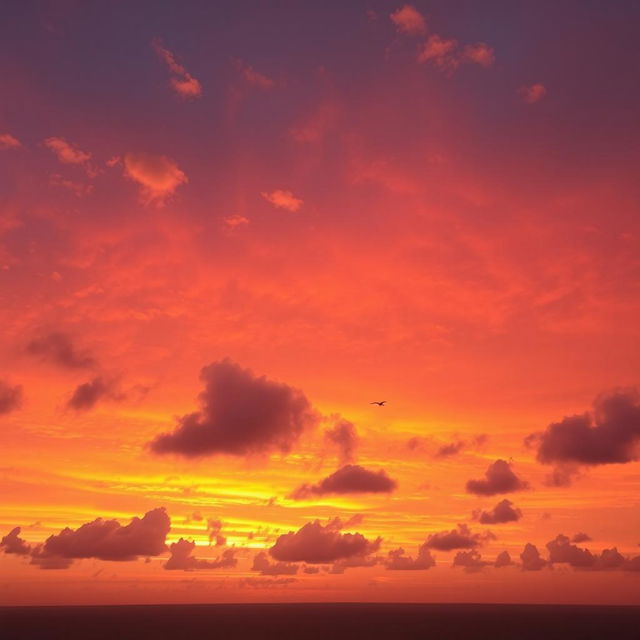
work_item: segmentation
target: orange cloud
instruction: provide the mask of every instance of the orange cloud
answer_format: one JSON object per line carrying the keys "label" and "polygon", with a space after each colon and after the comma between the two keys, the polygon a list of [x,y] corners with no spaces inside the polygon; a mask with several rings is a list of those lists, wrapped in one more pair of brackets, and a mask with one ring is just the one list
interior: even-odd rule
{"label": "orange cloud", "polygon": [[180,65],[176,60],[174,54],[163,46],[160,39],[154,39],[152,45],[158,56],[166,63],[171,75],[170,82],[171,86],[178,95],[189,100],[202,96],[202,87],[200,82],[190,74],[187,71],[184,66]]}
{"label": "orange cloud", "polygon": [[486,67],[491,66],[495,60],[494,49],[485,43],[481,42],[476,44],[465,46],[462,57],[468,61],[473,62],[481,66]]}
{"label": "orange cloud", "polygon": [[91,154],[83,151],[69,143],[63,138],[52,137],[46,139],[44,142],[45,146],[55,154],[59,161],[65,164],[73,164],[84,165],[90,160]]}
{"label": "orange cloud", "polygon": [[14,149],[22,146],[19,140],[10,134],[6,133],[7,134],[0,134],[0,150]]}
{"label": "orange cloud", "polygon": [[406,4],[389,15],[389,17],[396,27],[398,31],[411,35],[419,35],[426,32],[426,22],[421,13],[417,11],[413,5]]}
{"label": "orange cloud", "polygon": [[140,193],[143,202],[148,203],[155,202],[160,205],[175,192],[179,186],[188,182],[187,176],[182,172],[174,161],[167,157],[145,153],[135,153],[131,152],[124,155],[124,175],[139,184],[141,188]]}
{"label": "orange cloud", "polygon": [[288,210],[289,211],[294,212],[298,211],[303,204],[303,200],[295,197],[291,191],[285,190],[275,190],[272,192],[262,192],[261,195],[268,201],[276,207]]}
{"label": "orange cloud", "polygon": [[547,91],[546,87],[541,83],[536,83],[529,86],[524,86],[519,89],[519,92],[525,102],[531,104],[539,101],[546,95]]}
{"label": "orange cloud", "polygon": [[447,69],[452,70],[459,66],[459,60],[454,54],[458,44],[455,39],[444,39],[436,33],[428,38],[420,50],[417,58],[419,63],[431,62],[440,69]]}

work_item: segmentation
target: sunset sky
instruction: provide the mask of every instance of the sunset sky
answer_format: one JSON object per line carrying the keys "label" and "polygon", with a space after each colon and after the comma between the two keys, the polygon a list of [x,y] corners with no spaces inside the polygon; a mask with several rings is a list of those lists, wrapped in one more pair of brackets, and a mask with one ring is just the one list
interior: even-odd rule
{"label": "sunset sky", "polygon": [[331,601],[495,602],[640,604],[640,181],[639,2],[619,0],[447,0],[318,2],[313,0],[7,1],[0,15],[0,604],[40,604]]}

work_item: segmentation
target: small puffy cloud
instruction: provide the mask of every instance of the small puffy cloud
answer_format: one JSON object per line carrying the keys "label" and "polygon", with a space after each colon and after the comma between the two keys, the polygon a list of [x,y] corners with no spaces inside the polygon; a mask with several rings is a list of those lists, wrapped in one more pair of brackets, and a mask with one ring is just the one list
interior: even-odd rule
{"label": "small puffy cloud", "polygon": [[90,369],[97,365],[95,358],[85,351],[78,349],[69,335],[61,332],[52,332],[34,339],[28,343],[26,349],[28,353],[41,359],[52,363],[63,368],[72,369]]}
{"label": "small puffy cloud", "polygon": [[91,158],[91,153],[85,152],[74,146],[62,138],[52,137],[47,139],[43,142],[47,148],[53,152],[61,163],[83,165],[89,162]]}
{"label": "small puffy cloud", "polygon": [[201,409],[178,419],[178,424],[173,432],[161,434],[150,443],[151,451],[157,454],[175,453],[188,457],[194,457],[218,454],[241,455],[265,453],[271,451],[289,452],[304,430],[317,425],[318,417],[303,392],[283,383],[272,381],[263,376],[259,377],[228,359],[209,364],[201,370],[200,377],[206,387],[200,396]]}
{"label": "small puffy cloud", "polygon": [[524,101],[530,104],[536,103],[540,100],[547,94],[547,90],[544,84],[540,83],[536,83],[531,85],[521,87],[518,91]]}
{"label": "small puffy cloud", "polygon": [[427,28],[425,18],[413,5],[406,4],[389,15],[390,19],[396,27],[398,31],[410,35],[420,35],[426,33]]}
{"label": "small puffy cloud", "polygon": [[430,535],[425,543],[427,548],[445,551],[449,551],[455,549],[470,549],[481,545],[486,541],[490,539],[495,539],[495,536],[489,532],[481,533],[472,533],[468,526],[464,524],[458,524],[456,529],[436,533]]}
{"label": "small puffy cloud", "polygon": [[209,538],[210,545],[211,544],[215,543],[216,546],[223,546],[226,542],[226,538],[221,533],[222,528],[223,524],[221,520],[212,518],[207,519],[207,527]]}
{"label": "small puffy cloud", "polygon": [[21,407],[23,400],[23,389],[21,385],[16,385],[14,386],[5,381],[0,380],[0,415],[7,414]]}
{"label": "small puffy cloud", "polygon": [[140,186],[140,197],[145,204],[154,203],[162,205],[166,199],[172,196],[180,185],[187,183],[188,179],[175,162],[166,156],[143,153],[126,153],[123,160],[123,172],[126,178],[133,180]]}
{"label": "small puffy cloud", "polygon": [[165,570],[175,570],[190,571],[208,569],[231,568],[235,567],[238,561],[235,557],[236,549],[225,549],[220,556],[214,560],[206,560],[193,557],[192,554],[195,548],[195,542],[181,538],[176,542],[172,543],[169,548],[170,552],[170,556],[164,566]]}
{"label": "small puffy cloud", "polygon": [[469,480],[466,485],[467,492],[479,495],[483,495],[487,496],[524,490],[529,488],[528,483],[518,478],[512,469],[510,464],[503,460],[499,459],[490,465],[485,473],[485,479],[475,480]]}
{"label": "small puffy cloud", "polygon": [[589,568],[593,566],[596,560],[592,553],[586,549],[582,549],[571,543],[569,538],[565,535],[559,534],[555,539],[549,542],[546,546],[549,552],[549,564],[560,563],[566,563],[573,567]]}
{"label": "small puffy cloud", "polygon": [[478,511],[474,512],[474,518],[478,520],[481,524],[498,524],[516,521],[522,517],[522,513],[519,509],[514,507],[513,503],[507,499],[503,499],[490,511]]}
{"label": "small puffy cloud", "polygon": [[592,540],[592,538],[587,534],[583,532],[578,532],[572,537],[571,542],[576,543],[587,542]]}
{"label": "small puffy cloud", "polygon": [[504,550],[498,554],[495,560],[494,565],[495,568],[501,568],[512,565],[513,563],[509,553],[505,550]]}
{"label": "small puffy cloud", "polygon": [[355,425],[344,419],[339,419],[334,426],[326,430],[324,435],[326,441],[336,446],[339,452],[339,460],[341,465],[345,465],[351,463],[355,460],[355,452],[358,442],[358,437]]}
{"label": "small puffy cloud", "polygon": [[476,572],[481,570],[490,563],[482,560],[480,553],[476,550],[471,550],[469,551],[460,551],[455,555],[452,566],[455,567],[461,567],[468,572]]}
{"label": "small puffy cloud", "polygon": [[452,457],[460,453],[464,449],[466,445],[466,441],[457,441],[440,446],[433,455],[436,458],[443,458]]}
{"label": "small puffy cloud", "polygon": [[431,554],[429,549],[425,543],[419,547],[417,557],[406,556],[404,549],[400,548],[389,551],[385,564],[387,570],[425,570],[429,569],[435,565],[435,560]]}
{"label": "small puffy cloud", "polygon": [[293,575],[297,574],[299,568],[298,564],[287,562],[271,562],[266,552],[262,551],[255,555],[251,571],[259,571],[261,575],[275,576],[280,575]]}
{"label": "small puffy cloud", "polygon": [[491,66],[495,60],[495,54],[493,49],[485,43],[481,42],[479,43],[465,46],[463,50],[462,56],[464,60],[486,67]]}
{"label": "small puffy cloud", "polygon": [[359,533],[339,533],[342,525],[339,521],[334,520],[323,526],[318,519],[306,524],[297,531],[279,536],[276,542],[270,550],[270,554],[274,559],[285,562],[305,562],[311,564],[321,564],[344,560],[355,557],[363,558],[377,551],[381,540],[370,541]]}
{"label": "small puffy cloud", "polygon": [[329,494],[378,493],[389,493],[395,490],[397,483],[387,475],[384,470],[372,471],[358,465],[346,465],[315,485],[303,484],[292,492],[291,497],[297,500],[301,500]]}
{"label": "small puffy cloud", "polygon": [[453,39],[445,39],[437,34],[432,34],[423,45],[420,50],[417,58],[419,63],[431,63],[443,70],[453,70],[459,66],[460,61],[456,53],[458,45],[457,41]]}
{"label": "small puffy cloud", "polygon": [[66,528],[59,533],[51,536],[40,546],[33,550],[31,563],[46,568],[67,568],[73,559],[94,558],[110,561],[125,561],[134,560],[141,556],[157,556],[165,550],[165,540],[170,528],[170,520],[164,508],[157,508],[145,514],[142,518],[134,517],[128,525],[123,526],[118,521],[99,518],[76,529]]}
{"label": "small puffy cloud", "polygon": [[0,134],[0,150],[18,149],[22,146],[19,140],[12,135],[7,133],[3,134]]}
{"label": "small puffy cloud", "polygon": [[618,390],[599,396],[594,402],[593,411],[578,415],[565,417],[559,422],[550,424],[544,432],[530,436],[526,441],[537,447],[537,458],[540,463],[558,465],[561,469],[568,465],[580,465],[591,466],[631,462],[638,459],[640,452],[640,397],[636,390]]}
{"label": "small puffy cloud", "polygon": [[162,41],[156,38],[152,42],[152,46],[160,59],[164,61],[167,66],[170,73],[170,84],[174,91],[181,97],[187,99],[193,99],[202,96],[202,87],[199,81],[188,73],[184,67],[177,62],[174,54],[162,45]]}
{"label": "small puffy cloud", "polygon": [[538,571],[545,567],[547,563],[540,555],[536,546],[528,542],[525,546],[523,551],[520,555],[523,570],[528,571]]}
{"label": "small puffy cloud", "polygon": [[237,214],[233,214],[235,215],[228,216],[223,219],[223,223],[225,228],[229,231],[233,231],[241,227],[245,226],[249,224],[249,219],[244,216]]}
{"label": "small puffy cloud", "polygon": [[303,204],[303,200],[295,197],[291,191],[278,189],[271,192],[262,192],[261,195],[269,202],[277,208],[281,208],[293,212],[295,212],[299,210]]}
{"label": "small puffy cloud", "polygon": [[5,554],[26,555],[31,553],[31,548],[29,544],[19,536],[22,527],[16,527],[0,540],[0,548]]}
{"label": "small puffy cloud", "polygon": [[258,88],[267,90],[275,87],[275,83],[272,79],[265,75],[256,71],[255,69],[241,60],[235,60],[236,67],[247,84]]}
{"label": "small puffy cloud", "polygon": [[99,402],[105,400],[122,401],[126,396],[120,391],[116,380],[108,379],[101,376],[97,376],[90,381],[80,384],[74,391],[71,397],[67,403],[67,407],[76,411],[86,411],[94,408]]}

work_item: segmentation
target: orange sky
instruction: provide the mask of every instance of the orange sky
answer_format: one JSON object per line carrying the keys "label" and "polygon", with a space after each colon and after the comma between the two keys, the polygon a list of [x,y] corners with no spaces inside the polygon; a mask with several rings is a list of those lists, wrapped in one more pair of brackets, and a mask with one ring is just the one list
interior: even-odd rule
{"label": "orange sky", "polygon": [[0,336],[0,604],[292,601],[538,602],[640,604],[639,402],[639,169],[637,4],[564,3],[351,2],[348,7],[311,2],[127,3],[27,2],[13,5],[0,30]]}

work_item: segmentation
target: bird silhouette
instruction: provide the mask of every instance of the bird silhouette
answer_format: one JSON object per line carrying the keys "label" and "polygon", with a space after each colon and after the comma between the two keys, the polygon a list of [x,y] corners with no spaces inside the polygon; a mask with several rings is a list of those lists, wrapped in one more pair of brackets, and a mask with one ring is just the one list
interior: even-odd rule
{"label": "bird silhouette", "polygon": [[383,406],[385,405],[387,401],[386,400],[384,401],[375,401],[370,403],[370,404],[374,404],[382,407]]}

